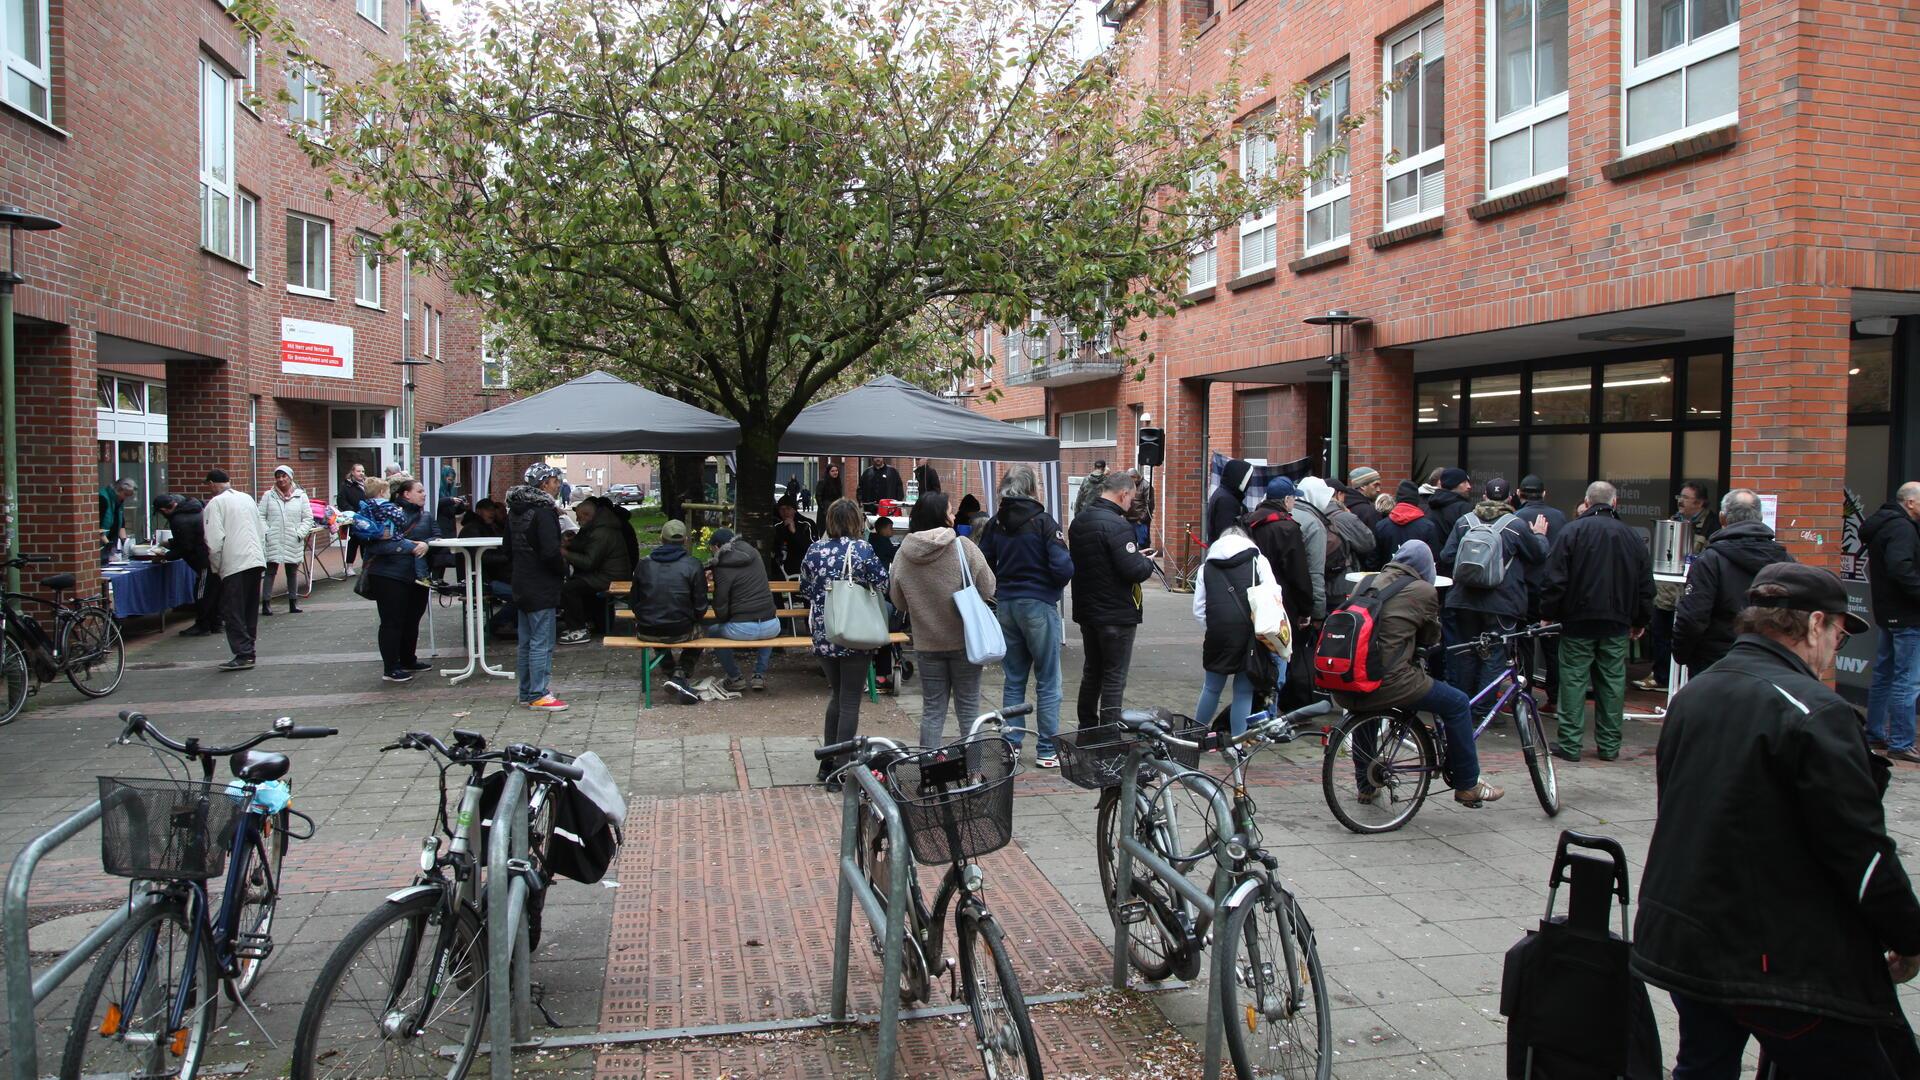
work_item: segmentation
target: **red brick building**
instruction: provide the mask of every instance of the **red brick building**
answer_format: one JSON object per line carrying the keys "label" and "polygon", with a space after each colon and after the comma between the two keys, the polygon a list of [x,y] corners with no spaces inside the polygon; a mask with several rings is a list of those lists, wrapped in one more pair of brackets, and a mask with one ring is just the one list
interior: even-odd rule
{"label": "red brick building", "polygon": [[[284,0],[281,5],[326,70],[290,73],[270,44],[249,42],[218,0],[0,0],[0,201],[61,220],[63,230],[22,235],[18,312],[21,550],[55,556],[59,569],[89,570],[97,553],[98,488],[118,476],[136,480],[141,498],[127,509],[129,532],[147,535],[152,495],[169,490],[198,495],[208,468],[224,468],[240,488],[258,494],[283,463],[314,498],[330,498],[350,462],[418,468],[416,433],[478,411],[483,373],[480,313],[432,274],[362,253],[360,236],[384,224],[373,208],[335,193],[298,150],[290,125],[326,122],[326,85],[355,78],[377,56],[398,57],[408,21],[421,16],[418,0]],[[402,357],[435,361],[416,369],[412,432],[403,423]],[[473,458],[453,461],[463,492],[500,485],[480,483]],[[293,106],[271,99],[281,86],[296,90]],[[267,99],[250,108],[248,90],[256,85]]]}
{"label": "red brick building", "polygon": [[[1058,334],[1029,351],[1020,331],[984,335],[996,368],[968,387],[979,409],[1063,436],[1063,488],[1097,457],[1131,465],[1137,428],[1150,420],[1168,437],[1155,539],[1180,547],[1179,524],[1200,521],[1210,453],[1280,462],[1321,454],[1335,408],[1349,433],[1335,470],[1368,464],[1393,481],[1460,464],[1478,479],[1540,474],[1556,504],[1571,508],[1591,478],[1614,480],[1630,522],[1664,515],[1685,478],[1778,496],[1777,531],[1801,559],[1848,568],[1843,490],[1873,507],[1920,470],[1920,17],[1902,0],[1394,0],[1370,4],[1245,0],[1110,0],[1106,17],[1140,37],[1140,78],[1217,80],[1228,49],[1245,36],[1247,76],[1270,75],[1276,89],[1246,101],[1242,117],[1289,104],[1292,85],[1310,85],[1318,129],[1295,149],[1222,133],[1224,168],[1249,168],[1328,147],[1342,115],[1362,116],[1339,167],[1297,199],[1223,232],[1190,263],[1191,290],[1179,315],[1125,330],[1157,362],[1128,372],[1091,344],[1060,360]],[[1364,317],[1340,397],[1332,396],[1327,332],[1301,319],[1336,307]]]}

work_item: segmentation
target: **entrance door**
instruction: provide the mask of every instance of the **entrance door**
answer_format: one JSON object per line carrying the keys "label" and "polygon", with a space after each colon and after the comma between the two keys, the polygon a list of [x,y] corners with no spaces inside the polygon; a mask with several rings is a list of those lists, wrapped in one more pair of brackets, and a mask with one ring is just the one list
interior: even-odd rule
{"label": "entrance door", "polygon": [[335,466],[331,488],[337,494],[343,479],[356,463],[361,465],[369,477],[377,477],[381,475],[383,463],[381,444],[359,445],[334,445]]}

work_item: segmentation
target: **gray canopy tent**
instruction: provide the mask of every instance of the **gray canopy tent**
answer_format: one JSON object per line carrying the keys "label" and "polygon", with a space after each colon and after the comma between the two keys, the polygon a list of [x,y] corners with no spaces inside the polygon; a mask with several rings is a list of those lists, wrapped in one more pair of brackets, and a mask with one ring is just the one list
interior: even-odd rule
{"label": "gray canopy tent", "polygon": [[723,454],[733,452],[739,443],[739,426],[735,422],[633,384],[605,372],[596,371],[537,394],[422,434],[421,452],[436,456],[568,453],[694,452]]}

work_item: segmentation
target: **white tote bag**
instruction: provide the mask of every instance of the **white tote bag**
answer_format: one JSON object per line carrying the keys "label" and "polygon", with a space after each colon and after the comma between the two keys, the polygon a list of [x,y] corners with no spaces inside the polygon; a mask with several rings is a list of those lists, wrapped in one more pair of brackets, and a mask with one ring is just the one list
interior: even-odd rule
{"label": "white tote bag", "polygon": [[954,545],[960,563],[962,588],[952,595],[963,624],[968,663],[980,665],[1001,660],[1007,651],[1004,634],[995,614],[978,592],[971,574],[964,540],[956,537]]}
{"label": "white tote bag", "polygon": [[1254,564],[1254,581],[1247,594],[1249,613],[1254,625],[1254,634],[1283,660],[1291,658],[1291,627],[1285,611],[1281,586],[1267,572],[1263,572],[1266,560],[1256,557]]}

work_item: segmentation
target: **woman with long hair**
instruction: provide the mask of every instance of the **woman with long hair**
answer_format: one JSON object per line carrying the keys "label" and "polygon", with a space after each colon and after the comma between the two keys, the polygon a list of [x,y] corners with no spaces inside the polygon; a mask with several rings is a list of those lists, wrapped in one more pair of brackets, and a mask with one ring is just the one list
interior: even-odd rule
{"label": "woman with long hair", "polygon": [[369,590],[377,606],[379,620],[378,641],[385,682],[407,682],[417,672],[431,668],[417,656],[420,623],[427,610],[428,588],[421,583],[418,565],[428,553],[428,542],[440,537],[437,518],[426,512],[427,490],[418,479],[397,479],[392,486],[392,504],[399,510],[392,537],[364,544]]}
{"label": "woman with long hair", "polygon": [[[855,502],[840,497],[825,509],[826,536],[811,545],[803,561],[800,591],[807,601],[813,650],[827,679],[829,694],[824,717],[823,746],[851,739],[857,734],[860,704],[870,652],[838,646],[826,636],[827,585],[837,579],[849,579],[882,591],[887,588],[888,574],[865,537],[867,526],[865,515]],[[823,783],[844,761],[832,760],[822,762],[818,776]],[[839,790],[838,779],[828,784],[830,790]]]}
{"label": "woman with long hair", "polygon": [[992,600],[996,586],[995,575],[972,540],[956,534],[947,495],[939,491],[921,494],[910,515],[910,531],[893,564],[888,596],[912,624],[923,698],[919,741],[922,746],[941,745],[949,696],[958,715],[961,734],[979,712],[981,667],[967,660],[965,627],[953,595],[963,587],[962,559],[982,599]]}

